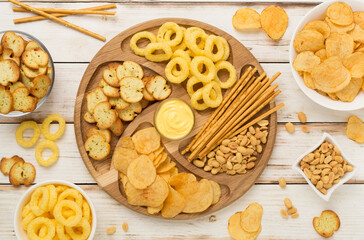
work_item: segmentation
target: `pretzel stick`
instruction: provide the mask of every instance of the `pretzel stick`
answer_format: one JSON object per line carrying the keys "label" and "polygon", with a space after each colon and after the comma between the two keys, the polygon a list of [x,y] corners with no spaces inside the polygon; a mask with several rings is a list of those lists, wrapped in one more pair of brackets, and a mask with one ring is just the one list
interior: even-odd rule
{"label": "pretzel stick", "polygon": [[41,10],[41,11],[55,13],[73,14],[88,14],[105,15],[115,15],[116,13],[116,11],[103,11],[91,10],[73,9],[58,9],[46,8]]}
{"label": "pretzel stick", "polygon": [[8,0],[8,1],[13,3],[26,9],[33,12],[50,19],[54,21],[58,22],[68,27],[72,28],[81,32],[88,35],[98,39],[102,41],[106,41],[106,38],[102,36],[83,28],[71,23],[59,18],[45,12],[38,9],[25,4],[20,2],[16,0]]}
{"label": "pretzel stick", "polygon": [[[115,8],[117,7],[116,4],[107,4],[105,5],[93,7],[88,8],[78,9],[76,10],[96,10],[94,11],[101,10],[105,10]],[[30,11],[21,7],[14,7],[11,9],[15,12],[28,12]],[[58,9],[48,8],[38,8],[39,10],[44,11],[50,13],[54,13],[53,10],[57,10]]]}

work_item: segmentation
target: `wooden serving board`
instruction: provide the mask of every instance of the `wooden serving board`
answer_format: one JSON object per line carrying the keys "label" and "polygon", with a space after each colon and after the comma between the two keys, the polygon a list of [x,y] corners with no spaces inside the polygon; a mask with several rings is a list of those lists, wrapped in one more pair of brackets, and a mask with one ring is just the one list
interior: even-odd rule
{"label": "wooden serving board", "polygon": [[[162,218],[161,214],[149,215],[145,207],[133,206],[128,203],[122,185],[119,180],[119,175],[112,165],[113,150],[120,144],[117,137],[113,136],[111,142],[111,152],[107,160],[97,161],[90,158],[84,148],[84,143],[87,139],[86,134],[87,129],[94,125],[84,121],[83,116],[87,111],[85,95],[95,88],[102,77],[102,72],[110,62],[121,62],[131,60],[140,64],[144,70],[145,76],[158,74],[165,77],[164,70],[166,63],[154,63],[134,54],[129,46],[130,38],[136,33],[145,30],[157,33],[159,27],[169,20],[185,27],[195,26],[204,29],[207,33],[222,36],[228,41],[231,51],[229,60],[235,67],[240,76],[248,66],[255,66],[261,72],[263,71],[259,63],[249,51],[238,41],[230,35],[219,29],[205,23],[189,19],[173,18],[165,18],[148,21],[134,26],[119,34],[110,41],[98,52],[90,63],[84,74],[78,90],[75,107],[75,133],[78,147],[82,158],[89,171],[100,187],[116,200],[134,211],[150,216]],[[263,152],[257,156],[255,168],[242,175],[231,176],[224,173],[213,175],[191,164],[181,152],[207,120],[213,111],[212,109],[199,112],[194,110],[195,118],[195,124],[193,130],[188,136],[181,140],[173,141],[162,138],[162,143],[173,161],[175,161],[180,172],[192,172],[198,179],[203,178],[214,180],[220,184],[222,191],[222,195],[220,201],[203,212],[194,214],[180,214],[173,219],[190,219],[210,214],[227,206],[242,196],[251,187],[267,165],[271,155],[275,141],[277,125],[277,117],[275,113],[269,117],[269,133],[267,142],[263,147]],[[130,124],[124,123],[124,132],[121,138],[131,135],[138,130],[153,125],[154,113],[159,103],[157,102],[144,109]],[[178,98],[189,102],[189,97],[185,89],[179,85],[172,84],[172,93],[170,98]],[[273,102],[260,112],[264,112],[275,106]]]}

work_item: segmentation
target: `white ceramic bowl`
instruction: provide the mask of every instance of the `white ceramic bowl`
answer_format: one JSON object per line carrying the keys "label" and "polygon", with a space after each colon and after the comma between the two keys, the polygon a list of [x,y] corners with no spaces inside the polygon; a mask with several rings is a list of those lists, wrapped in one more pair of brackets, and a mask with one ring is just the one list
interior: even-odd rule
{"label": "white ceramic bowl", "polygon": [[290,43],[289,54],[291,70],[295,80],[299,87],[304,93],[305,95],[313,101],[322,106],[330,109],[342,111],[350,111],[359,109],[364,108],[364,92],[360,91],[359,95],[355,99],[354,101],[350,102],[334,101],[328,97],[324,96],[309,88],[304,84],[303,79],[293,67],[293,62],[297,55],[297,54],[293,46],[293,42],[296,35],[308,22],[315,20],[324,20],[324,15],[325,17],[327,7],[334,2],[344,2],[351,6],[353,11],[364,11],[364,5],[362,0],[330,0],[322,3],[310,10],[303,18],[298,25],[294,32]]}
{"label": "white ceramic bowl", "polygon": [[15,212],[14,217],[14,227],[16,235],[18,240],[28,240],[27,235],[25,231],[23,229],[21,223],[22,219],[21,214],[22,216],[22,210],[23,208],[30,200],[31,195],[36,188],[41,186],[50,184],[65,185],[73,188],[80,192],[82,194],[89,204],[91,210],[92,216],[91,232],[89,238],[87,239],[91,240],[93,239],[95,234],[97,221],[96,212],[95,208],[91,200],[87,195],[81,188],[74,184],[73,183],[62,180],[48,180],[50,181],[45,181],[38,183],[35,185],[29,188],[22,196],[18,202]]}
{"label": "white ceramic bowl", "polygon": [[[326,201],[330,201],[329,200],[332,194],[338,187],[342,185],[353,177],[358,169],[358,166],[353,163],[353,162],[349,160],[347,156],[337,143],[332,136],[326,133],[324,133],[321,140],[319,142],[309,149],[298,158],[293,165],[292,168],[299,172],[305,179],[307,182],[311,187],[317,194],[320,197]],[[349,164],[353,166],[354,170],[351,172],[346,172],[339,182],[338,183],[333,185],[330,189],[327,190],[327,194],[325,195],[320,192],[311,182],[310,180],[301,169],[300,166],[300,161],[308,154],[312,152],[318,148],[325,141],[329,142],[335,146],[341,151],[341,155]]]}

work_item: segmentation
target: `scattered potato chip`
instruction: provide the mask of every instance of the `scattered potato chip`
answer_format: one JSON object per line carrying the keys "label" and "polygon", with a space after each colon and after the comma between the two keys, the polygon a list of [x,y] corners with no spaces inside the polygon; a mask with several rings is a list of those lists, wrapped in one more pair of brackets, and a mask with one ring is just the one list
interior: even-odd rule
{"label": "scattered potato chip", "polygon": [[355,141],[359,143],[364,143],[364,124],[362,120],[356,116],[354,115],[353,115],[349,117],[346,129],[346,134],[348,138]]}
{"label": "scattered potato chip", "polygon": [[162,216],[166,218],[172,218],[181,213],[185,206],[185,200],[183,196],[171,187],[169,187],[169,193],[164,203],[164,205],[161,211]]}
{"label": "scattered potato chip", "polygon": [[181,187],[185,184],[190,184],[188,183],[196,182],[197,181],[196,176],[190,173],[178,173],[170,178],[169,184],[176,189],[180,188]]}
{"label": "scattered potato chip", "polygon": [[328,25],[330,27],[331,33],[338,33],[343,34],[348,32],[354,29],[355,25],[354,23],[350,24],[351,25],[344,26],[338,25],[334,23],[327,17],[326,16],[325,21]]}
{"label": "scattered potato chip", "polygon": [[362,29],[359,25],[355,25],[354,29],[348,33],[353,39],[354,41],[359,43],[360,42],[364,43],[364,29]]}
{"label": "scattered potato chip", "polygon": [[233,15],[232,23],[234,28],[239,30],[248,29],[254,29],[261,28],[261,24],[260,17],[259,13],[252,9],[248,8],[242,8],[238,10],[237,10],[234,16]]}
{"label": "scattered potato chip", "polygon": [[259,228],[257,232],[251,233],[249,233],[243,230],[243,229],[241,226],[241,222],[240,220],[241,216],[241,212],[237,212],[229,218],[228,225],[228,230],[229,234],[233,239],[238,240],[254,240],[257,238],[261,231],[261,227]]}
{"label": "scattered potato chip", "polygon": [[121,147],[132,149],[135,149],[134,144],[131,137],[124,137],[123,139],[122,137],[121,143]]}
{"label": "scattered potato chip", "polygon": [[311,74],[307,72],[304,72],[303,80],[304,80],[305,85],[311,89],[316,89],[316,87],[313,79],[312,78]]}
{"label": "scattered potato chip", "polygon": [[364,53],[360,52],[357,52],[347,56],[343,59],[343,64],[350,72],[352,77],[355,78],[362,78],[364,75]]}
{"label": "scattered potato chip", "polygon": [[150,127],[137,131],[132,137],[132,138],[135,148],[139,153],[144,154],[149,154],[154,151],[158,149],[160,146],[160,141],[161,139],[159,134],[155,128],[154,127]]}
{"label": "scattered potato chip", "polygon": [[326,41],[326,49],[327,57],[338,56],[342,59],[346,56],[352,53],[353,53],[354,47],[354,43],[353,39],[350,35],[346,34],[332,33]]}
{"label": "scattered potato chip", "polygon": [[263,212],[263,209],[261,205],[255,202],[255,203],[250,204],[241,214],[241,225],[243,229],[247,232],[252,233],[257,232],[261,226],[261,220]]}
{"label": "scattered potato chip", "polygon": [[276,6],[270,6],[266,8],[261,12],[261,25],[262,27],[270,38],[274,40],[277,40],[283,37],[283,36],[286,31],[288,24],[288,16],[284,10],[283,8]]}
{"label": "scattered potato chip", "polygon": [[353,13],[350,6],[347,4],[343,2],[334,2],[336,3],[332,3],[328,8],[327,7],[326,14],[332,22],[336,24],[345,26],[350,24],[353,22],[354,18]]}
{"label": "scattered potato chip", "polygon": [[176,189],[185,199],[185,206],[183,210],[184,213],[196,213],[201,212],[207,209],[211,204],[213,200],[213,190],[209,180],[205,179],[201,179],[197,184],[197,187],[192,184],[186,185],[182,188],[178,190]]}
{"label": "scattered potato chip", "polygon": [[363,30],[364,28],[364,12],[362,11],[356,11],[358,12],[354,12],[354,19],[355,23],[359,25]]}
{"label": "scattered potato chip", "polygon": [[297,71],[311,72],[313,68],[314,67],[319,64],[320,64],[320,58],[310,51],[306,51],[298,54],[293,63],[293,68]]}
{"label": "scattered potato chip", "polygon": [[349,70],[346,69],[342,63],[339,57],[335,56],[327,59],[323,62],[313,68],[311,75],[314,81],[315,87],[319,90],[323,91],[327,93],[331,93],[339,91],[346,87],[350,83],[351,77]]}
{"label": "scattered potato chip", "polygon": [[148,213],[154,215],[152,214],[156,214],[159,213],[162,209],[164,205],[164,204],[159,205],[161,206],[155,207],[147,207],[147,211]]}
{"label": "scattered potato chip", "polygon": [[341,101],[346,102],[351,102],[353,101],[360,91],[362,86],[363,80],[362,78],[352,78],[349,84],[343,89],[335,93],[336,95]]}
{"label": "scattered potato chip", "polygon": [[155,180],[156,176],[156,169],[153,163],[149,158],[148,156],[144,155],[140,155],[139,157],[132,161],[129,165],[127,169],[127,176],[130,183],[137,189],[144,189],[151,185]]}
{"label": "scattered potato chip", "polygon": [[123,147],[119,147],[115,149],[113,157],[113,162],[114,168],[125,175],[127,174],[127,169],[129,165],[132,161],[138,157],[138,155],[136,151],[135,150]]}
{"label": "scattered potato chip", "polygon": [[325,21],[317,20],[316,21],[312,21],[308,23],[304,26],[303,30],[315,30],[322,34],[325,39],[329,37],[331,31],[329,26]]}
{"label": "scattered potato chip", "polygon": [[322,62],[327,59],[326,49],[320,49],[322,50],[317,50],[319,51],[315,52],[315,55],[319,57],[321,61],[319,62]]}
{"label": "scattered potato chip", "polygon": [[295,50],[299,53],[305,51],[311,51],[315,52],[321,49],[325,48],[324,41],[325,40],[322,34],[319,32],[315,30],[303,30],[296,35],[293,43]]}
{"label": "scattered potato chip", "polygon": [[217,203],[220,199],[222,193],[221,190],[220,185],[216,182],[212,180],[209,180],[210,183],[213,189],[213,200],[211,204],[212,204],[212,205]]}

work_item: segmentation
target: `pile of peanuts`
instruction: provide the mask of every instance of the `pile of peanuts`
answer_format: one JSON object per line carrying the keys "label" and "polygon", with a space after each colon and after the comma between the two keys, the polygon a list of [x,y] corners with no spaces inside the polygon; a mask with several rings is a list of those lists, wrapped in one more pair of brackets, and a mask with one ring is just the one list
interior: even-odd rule
{"label": "pile of peanuts", "polygon": [[203,158],[194,160],[193,163],[196,166],[214,174],[225,172],[230,175],[241,174],[245,174],[249,170],[255,168],[255,162],[257,159],[257,155],[263,151],[263,146],[261,146],[267,142],[269,120],[260,120],[255,127],[252,126],[238,135],[230,139],[223,140],[221,144]]}
{"label": "pile of peanuts", "polygon": [[330,143],[326,141],[320,145],[321,146],[311,153],[307,154],[300,162],[301,170],[303,170],[305,174],[316,187],[320,192],[326,195],[328,189],[330,189],[333,185],[338,183],[345,173],[353,171],[353,166],[349,164],[345,161],[341,155],[341,151],[337,147]]}
{"label": "pile of peanuts", "polygon": [[281,209],[281,213],[282,217],[287,218],[290,216],[294,219],[299,217],[299,213],[297,212],[297,208],[293,206],[292,202],[289,198],[285,198],[284,201],[284,205],[285,205],[287,209]]}

